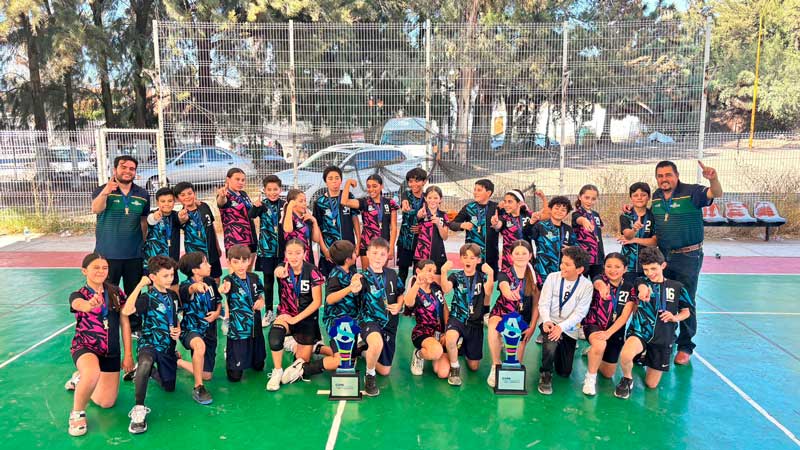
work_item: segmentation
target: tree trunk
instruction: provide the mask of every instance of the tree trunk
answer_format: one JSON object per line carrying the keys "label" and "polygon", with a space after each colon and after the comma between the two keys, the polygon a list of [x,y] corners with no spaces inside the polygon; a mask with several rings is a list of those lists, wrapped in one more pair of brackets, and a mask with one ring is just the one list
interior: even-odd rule
{"label": "tree trunk", "polygon": [[21,13],[22,31],[24,35],[28,61],[28,67],[30,75],[30,85],[31,101],[34,117],[34,125],[36,130],[47,131],[47,120],[44,105],[44,96],[42,86],[40,69],[41,57],[37,36],[35,36],[31,25],[26,15]]}
{"label": "tree trunk", "polygon": [[[109,71],[106,51],[102,47],[97,57],[98,72],[100,77],[101,95],[102,104],[107,127],[116,127],[117,125],[113,110],[113,101],[109,78]],[[94,0],[90,2],[94,26],[97,28],[98,32],[104,32],[102,15],[103,13],[103,0]]]}
{"label": "tree trunk", "polygon": [[75,116],[74,105],[73,89],[72,70],[68,70],[64,75],[65,103],[65,112],[67,124],[67,130],[74,131],[77,129]]}
{"label": "tree trunk", "polygon": [[138,128],[146,128],[147,109],[146,86],[145,82],[142,76],[142,72],[144,68],[145,51],[150,48],[150,36],[149,29],[152,0],[140,0],[138,1],[132,1],[131,8],[135,16],[134,28],[135,30],[134,65],[132,79],[132,83],[135,96],[135,103],[134,107],[135,117],[135,126]]}
{"label": "tree trunk", "polygon": [[461,90],[458,107],[457,130],[454,137],[456,145],[456,158],[464,165],[467,159],[467,146],[469,135],[469,122],[471,99],[471,95],[474,82],[475,68],[469,61],[469,54],[470,46],[474,44],[473,40],[476,29],[477,19],[480,0],[473,0],[467,20],[467,28],[465,40],[465,66],[461,72]]}

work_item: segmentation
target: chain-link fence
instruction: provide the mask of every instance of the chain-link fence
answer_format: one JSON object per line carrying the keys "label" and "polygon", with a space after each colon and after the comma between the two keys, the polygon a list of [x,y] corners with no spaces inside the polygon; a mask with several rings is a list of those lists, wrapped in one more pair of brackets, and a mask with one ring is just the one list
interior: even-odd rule
{"label": "chain-link fence", "polygon": [[[654,163],[667,158],[677,162],[683,181],[698,182],[697,157],[719,170],[727,196],[749,200],[798,194],[799,145],[797,135],[758,134],[753,151],[746,149],[740,134],[706,134],[703,119],[704,70],[709,58],[710,24],[669,21],[641,21],[599,24],[553,23],[491,26],[429,23],[379,24],[255,24],[157,22],[154,28],[160,130],[123,130],[75,133],[6,133],[3,145],[3,203],[8,208],[42,211],[63,208],[69,215],[88,210],[87,199],[75,185],[79,172],[104,181],[114,156],[133,153],[143,162],[136,182],[154,191],[159,185],[188,181],[199,185],[200,196],[211,196],[232,166],[245,169],[253,192],[262,177],[276,172],[286,185],[296,185],[313,197],[323,189],[322,170],[328,165],[338,165],[362,187],[368,174],[384,174],[387,191],[397,191],[410,167],[428,168],[431,181],[445,190],[445,206],[455,209],[471,199],[474,182],[482,177],[494,180],[497,194],[516,187],[530,195],[535,187],[551,196],[561,193],[574,196],[585,182],[599,186],[602,201],[615,205],[623,200],[632,181],[654,181]],[[66,147],[71,170],[47,163],[51,148]],[[90,159],[85,171],[72,148],[88,148],[87,155],[96,153],[94,139],[99,139],[99,164]],[[25,192],[49,193],[20,198],[13,190],[25,185]],[[59,194],[65,176],[74,186],[66,196]]]}

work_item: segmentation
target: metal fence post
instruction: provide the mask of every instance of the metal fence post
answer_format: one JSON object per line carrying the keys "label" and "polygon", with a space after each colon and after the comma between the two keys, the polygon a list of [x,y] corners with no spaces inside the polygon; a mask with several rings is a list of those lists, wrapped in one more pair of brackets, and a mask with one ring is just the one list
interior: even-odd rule
{"label": "metal fence post", "polygon": [[106,171],[106,160],[104,146],[104,135],[101,129],[96,129],[94,134],[96,142],[95,146],[98,182],[98,186],[104,184],[108,178]]}
{"label": "metal fence post", "polygon": [[158,129],[156,136],[156,151],[159,186],[167,186],[166,165],[166,156],[164,138],[163,102],[164,98],[161,80],[160,55],[160,49],[158,37],[158,21],[153,19],[153,34],[154,54],[155,68],[158,80],[154,80],[156,85],[157,93]]}
{"label": "metal fence post", "polygon": [[[712,19],[710,15],[706,20],[705,29],[705,39],[704,58],[702,74],[702,87],[700,111],[698,141],[698,160],[702,160],[704,156],[704,144],[706,119],[707,97],[707,70],[710,58],[711,34],[711,27]],[[697,183],[699,184],[702,180],[702,170],[698,165],[697,170]]]}
{"label": "metal fence post", "polygon": [[565,139],[566,113],[566,105],[567,87],[569,75],[568,70],[568,25],[565,21],[562,26],[563,34],[562,72],[561,120],[560,141],[559,151],[560,149],[559,178],[559,193],[564,195],[565,144],[566,145]]}
{"label": "metal fence post", "polygon": [[297,188],[298,175],[299,153],[296,136],[297,132],[296,99],[295,59],[294,52],[294,33],[293,20],[290,20],[288,25],[289,49],[290,66],[289,71],[290,100],[291,104],[291,125],[293,164],[293,188]]}
{"label": "metal fence post", "polygon": [[425,25],[426,32],[425,65],[425,130],[426,154],[436,159],[436,155],[432,155],[431,130],[431,76],[432,72],[431,65],[431,50],[432,42],[431,23],[430,19],[427,19]]}

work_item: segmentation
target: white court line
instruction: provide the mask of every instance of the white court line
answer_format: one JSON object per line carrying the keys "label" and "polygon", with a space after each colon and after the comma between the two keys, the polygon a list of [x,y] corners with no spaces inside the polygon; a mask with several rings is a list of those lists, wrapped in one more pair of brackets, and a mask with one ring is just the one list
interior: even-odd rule
{"label": "white court line", "polygon": [[763,315],[786,316],[800,316],[800,312],[776,312],[754,311],[750,312],[746,311],[731,311],[733,312],[725,311],[698,311],[697,314],[700,315]]}
{"label": "white court line", "polygon": [[62,333],[76,324],[74,323],[70,323],[55,332],[49,336],[40,341],[18,354],[6,361],[0,364],[0,369],[1,369],[28,353]]}
{"label": "white court line", "polygon": [[343,413],[347,402],[344,400],[340,400],[336,413],[332,423],[325,449],[328,450],[333,450],[335,446],[340,426]]}
{"label": "white court line", "polygon": [[705,359],[696,352],[694,352],[694,357],[696,358],[719,377],[724,382],[730,387],[746,401],[757,411],[780,430],[788,437],[800,448],[800,440],[788,429],[770,414],[760,405],[756,402],[747,394]]}
{"label": "white court line", "polygon": [[703,272],[702,274],[703,276],[708,275],[736,275],[757,276],[796,276],[800,275],[796,273],[743,273],[734,272]]}

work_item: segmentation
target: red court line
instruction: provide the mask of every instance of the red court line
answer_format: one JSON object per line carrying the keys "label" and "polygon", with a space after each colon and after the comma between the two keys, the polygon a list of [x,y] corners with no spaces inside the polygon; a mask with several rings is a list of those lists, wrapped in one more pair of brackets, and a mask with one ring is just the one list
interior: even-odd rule
{"label": "red court line", "polygon": [[[724,256],[719,259],[707,256],[704,260],[702,272],[710,274],[719,273],[790,274],[800,274],[800,258],[782,257],[728,257]],[[78,268],[86,252],[0,252],[0,268]],[[449,253],[448,257],[453,263],[455,269],[463,268],[457,253]],[[223,257],[222,264],[224,268],[227,264]]]}

